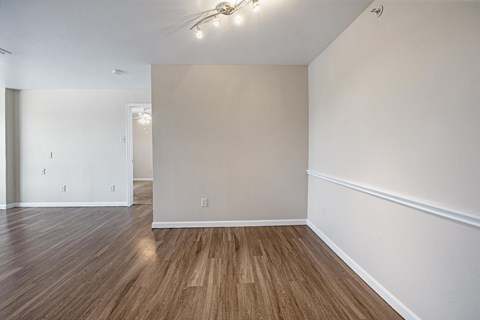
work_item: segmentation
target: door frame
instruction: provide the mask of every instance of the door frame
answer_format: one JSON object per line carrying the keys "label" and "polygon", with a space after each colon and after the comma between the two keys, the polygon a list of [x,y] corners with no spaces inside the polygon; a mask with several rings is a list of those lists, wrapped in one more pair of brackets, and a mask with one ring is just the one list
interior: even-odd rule
{"label": "door frame", "polygon": [[126,179],[127,201],[126,200],[128,208],[133,205],[133,184],[134,180],[133,173],[133,112],[132,108],[150,108],[152,107],[151,103],[131,103],[126,105],[126,135],[125,139],[126,145]]}

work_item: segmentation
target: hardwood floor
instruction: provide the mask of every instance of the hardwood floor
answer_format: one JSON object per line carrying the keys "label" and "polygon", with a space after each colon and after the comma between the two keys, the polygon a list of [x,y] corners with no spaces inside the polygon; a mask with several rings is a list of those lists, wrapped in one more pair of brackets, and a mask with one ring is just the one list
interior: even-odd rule
{"label": "hardwood floor", "polygon": [[133,203],[136,204],[152,204],[153,202],[153,191],[152,193],[153,186],[153,182],[151,181],[135,181],[133,182],[134,186]]}
{"label": "hardwood floor", "polygon": [[305,226],[287,227],[176,229],[150,230],[152,206],[138,205],[131,208],[56,208],[52,209],[20,208],[0,212],[0,319],[69,319],[169,319],[222,320],[273,319],[402,319],[395,312],[334,255],[318,237]]}

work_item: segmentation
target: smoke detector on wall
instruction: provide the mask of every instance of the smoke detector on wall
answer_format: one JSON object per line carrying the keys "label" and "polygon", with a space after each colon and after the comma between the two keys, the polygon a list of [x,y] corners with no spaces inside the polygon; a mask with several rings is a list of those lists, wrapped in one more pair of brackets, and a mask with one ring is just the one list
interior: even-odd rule
{"label": "smoke detector on wall", "polygon": [[370,12],[375,14],[378,18],[379,17],[383,14],[384,9],[383,5],[379,6],[381,7],[373,8]]}

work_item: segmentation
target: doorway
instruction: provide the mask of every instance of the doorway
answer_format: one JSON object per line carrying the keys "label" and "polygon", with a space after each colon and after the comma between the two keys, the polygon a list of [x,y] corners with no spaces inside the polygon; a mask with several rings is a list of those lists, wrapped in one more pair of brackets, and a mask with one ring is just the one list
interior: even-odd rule
{"label": "doorway", "polygon": [[129,205],[153,205],[153,165],[152,142],[152,109],[150,104],[130,104],[127,109],[128,146],[128,157],[127,161],[128,165]]}

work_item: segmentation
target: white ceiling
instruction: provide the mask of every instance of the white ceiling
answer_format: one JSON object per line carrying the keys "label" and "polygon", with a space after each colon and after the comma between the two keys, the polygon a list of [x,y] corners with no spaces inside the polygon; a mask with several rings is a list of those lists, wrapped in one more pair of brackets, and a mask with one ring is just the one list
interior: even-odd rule
{"label": "white ceiling", "polygon": [[[216,29],[212,26],[204,27],[205,38],[199,41],[189,29],[196,14],[214,7],[218,1],[212,0],[0,0],[0,47],[10,51],[13,55],[0,55],[0,87],[27,89],[141,89],[150,87],[150,64],[308,64],[370,4],[372,0],[260,0],[262,5],[260,12],[254,14],[248,7],[243,10],[245,21],[242,26],[235,26],[226,16],[220,28]],[[111,75],[114,68],[128,71],[126,75],[118,76]]]}

